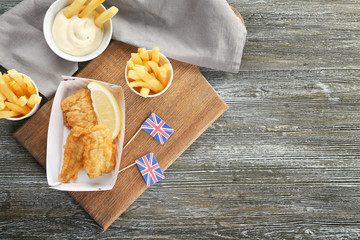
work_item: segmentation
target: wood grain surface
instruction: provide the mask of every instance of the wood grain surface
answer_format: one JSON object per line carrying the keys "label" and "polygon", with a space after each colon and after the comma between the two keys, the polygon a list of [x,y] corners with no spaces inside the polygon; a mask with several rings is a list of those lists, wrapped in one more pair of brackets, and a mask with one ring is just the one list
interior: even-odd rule
{"label": "wood grain surface", "polygon": [[[11,135],[25,122],[0,121],[0,230],[2,238],[71,239],[152,239],[156,238],[175,239],[360,239],[360,233],[360,64],[359,60],[360,44],[360,2],[356,0],[330,1],[326,0],[300,1],[275,0],[271,1],[236,0],[228,2],[241,13],[247,26],[248,36],[240,72],[235,74],[200,68],[201,72],[229,106],[228,110],[194,142],[166,172],[167,180],[158,183],[139,197],[119,219],[104,232],[67,193],[47,189],[44,170]],[[15,5],[17,1],[1,1],[0,14]]]}

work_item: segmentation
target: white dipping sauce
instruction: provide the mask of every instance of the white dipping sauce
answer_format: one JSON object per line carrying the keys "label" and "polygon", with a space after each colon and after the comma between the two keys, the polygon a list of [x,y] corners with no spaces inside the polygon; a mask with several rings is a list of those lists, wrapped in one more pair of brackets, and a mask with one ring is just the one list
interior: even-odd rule
{"label": "white dipping sauce", "polygon": [[65,8],[58,12],[54,20],[52,28],[52,32],[53,38],[57,46],[63,51],[71,55],[76,56],[83,56],[88,54],[92,52],[99,47],[103,39],[104,33],[103,27],[100,28],[95,25],[94,20],[95,16],[92,14],[86,18],[80,18],[76,15],[69,19],[64,16],[63,12]]}

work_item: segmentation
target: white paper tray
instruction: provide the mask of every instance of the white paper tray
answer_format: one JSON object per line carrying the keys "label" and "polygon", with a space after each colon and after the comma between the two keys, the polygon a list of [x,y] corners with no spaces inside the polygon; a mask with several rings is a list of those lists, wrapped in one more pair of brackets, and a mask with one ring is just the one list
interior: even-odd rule
{"label": "white paper tray", "polygon": [[64,81],[60,83],[54,98],[50,117],[47,140],[47,148],[46,165],[47,179],[48,183],[51,188],[66,191],[94,191],[111,190],[115,184],[117,177],[120,164],[124,139],[125,127],[125,107],[124,96],[122,88],[119,86],[99,81],[111,91],[115,98],[119,106],[121,114],[121,122],[122,122],[120,135],[116,138],[117,149],[115,170],[108,174],[104,174],[91,180],[83,169],[79,170],[78,178],[75,182],[72,180],[68,183],[61,183],[58,179],[62,167],[64,150],[63,146],[65,145],[70,130],[63,124],[63,113],[60,104],[63,99],[83,88],[87,88],[88,83],[94,79],[89,79],[63,76]]}

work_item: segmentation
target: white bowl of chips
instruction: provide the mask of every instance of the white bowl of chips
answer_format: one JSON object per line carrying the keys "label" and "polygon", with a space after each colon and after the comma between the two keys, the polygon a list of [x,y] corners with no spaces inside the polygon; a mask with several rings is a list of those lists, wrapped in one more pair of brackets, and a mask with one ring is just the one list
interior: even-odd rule
{"label": "white bowl of chips", "polygon": [[[143,97],[150,97],[150,98],[159,96],[166,92],[170,86],[173,80],[173,69],[171,64],[169,60],[166,56],[159,52],[159,48],[157,46],[152,50],[147,50],[144,48],[139,48],[137,53],[132,53],[132,57],[127,62],[125,69],[125,79],[127,84],[132,91],[136,94]],[[153,55],[157,55],[156,60],[154,60]],[[147,58],[150,60],[143,60]],[[145,54],[145,57],[142,55]],[[142,61],[142,64],[139,62]],[[142,91],[145,89],[145,92]]]}
{"label": "white bowl of chips", "polygon": [[[22,120],[31,116],[39,109],[40,103],[42,98],[39,96],[39,92],[37,87],[34,81],[28,76],[22,73],[18,73],[15,69],[12,69],[8,71],[8,74],[3,74],[0,86],[1,90],[0,103],[0,118],[5,118],[12,121],[17,121]],[[2,84],[7,83],[4,85]]]}

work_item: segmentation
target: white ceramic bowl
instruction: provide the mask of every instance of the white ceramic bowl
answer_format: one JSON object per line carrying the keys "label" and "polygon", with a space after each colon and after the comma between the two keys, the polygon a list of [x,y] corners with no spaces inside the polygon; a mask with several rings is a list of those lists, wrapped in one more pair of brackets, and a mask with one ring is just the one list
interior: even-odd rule
{"label": "white ceramic bowl", "polygon": [[[165,92],[170,86],[173,80],[173,69],[171,64],[169,60],[166,56],[161,53],[159,53],[159,64],[162,65],[167,63],[170,65],[171,71],[171,75],[169,79],[168,78],[168,83],[167,85],[162,91],[155,94],[149,94],[148,97],[154,97],[159,96]],[[129,81],[127,77],[128,69],[126,65],[125,70],[125,79],[128,86],[134,93],[142,97],[138,91],[129,86]],[[150,59],[152,55],[152,50],[148,50],[149,55]],[[132,58],[128,59],[131,60],[131,59]]]}
{"label": "white ceramic bowl", "polygon": [[[31,116],[39,109],[40,104],[36,104],[28,114],[20,117],[6,118],[7,119],[13,121],[17,121],[22,120]],[[38,89],[34,81],[29,77],[32,83],[35,86],[37,95],[39,95]],[[21,75],[26,76],[28,77],[27,75],[20,73]]]}
{"label": "white ceramic bowl", "polygon": [[[100,45],[97,49],[90,53],[86,55],[82,56],[74,56],[64,52],[58,47],[54,41],[52,34],[52,27],[54,19],[56,15],[60,10],[69,5],[69,0],[57,0],[50,6],[45,15],[43,25],[43,32],[47,43],[51,50],[60,57],[69,61],[76,62],[81,62],[88,61],[95,58],[103,52],[107,47],[110,42],[112,35],[112,24],[111,19],[103,24],[104,30],[104,36],[102,41]],[[106,10],[104,6],[102,5],[95,9],[100,13]]]}

